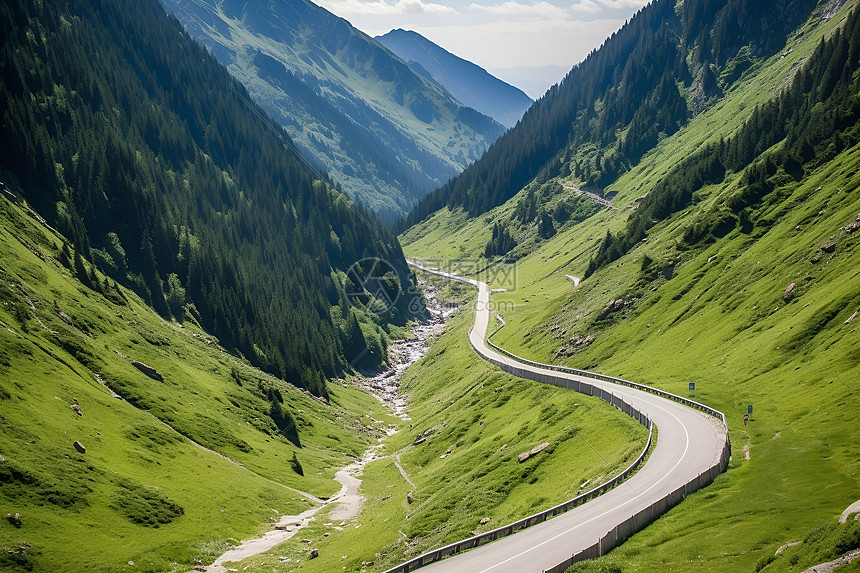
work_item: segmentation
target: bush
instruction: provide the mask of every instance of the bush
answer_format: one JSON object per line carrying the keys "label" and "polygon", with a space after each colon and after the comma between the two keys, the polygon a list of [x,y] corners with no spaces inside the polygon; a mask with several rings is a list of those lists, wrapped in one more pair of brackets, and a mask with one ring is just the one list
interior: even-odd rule
{"label": "bush", "polygon": [[154,528],[168,524],[184,514],[183,507],[171,501],[162,495],[155,489],[129,481],[121,481],[118,485],[117,495],[110,507],[117,511],[133,523]]}
{"label": "bush", "polygon": [[757,561],[755,567],[755,572],[757,573],[766,567],[776,559],[775,555],[767,555]]}
{"label": "bush", "polygon": [[294,451],[293,456],[290,463],[292,468],[298,475],[303,476],[303,468]]}
{"label": "bush", "polygon": [[856,549],[860,548],[860,521],[850,521],[845,525],[843,530],[839,533],[834,547],[836,552],[840,555]]}

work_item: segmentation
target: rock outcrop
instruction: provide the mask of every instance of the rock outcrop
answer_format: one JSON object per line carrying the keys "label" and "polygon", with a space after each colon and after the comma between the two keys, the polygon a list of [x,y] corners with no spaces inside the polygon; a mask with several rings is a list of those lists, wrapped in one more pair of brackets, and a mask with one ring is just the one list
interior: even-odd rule
{"label": "rock outcrop", "polygon": [[550,446],[550,443],[544,442],[528,451],[522,453],[518,455],[518,462],[522,463],[538,454],[543,451]]}
{"label": "rock outcrop", "polygon": [[162,383],[164,379],[161,374],[154,368],[144,363],[137,361],[132,361],[132,365],[146,375],[151,378]]}

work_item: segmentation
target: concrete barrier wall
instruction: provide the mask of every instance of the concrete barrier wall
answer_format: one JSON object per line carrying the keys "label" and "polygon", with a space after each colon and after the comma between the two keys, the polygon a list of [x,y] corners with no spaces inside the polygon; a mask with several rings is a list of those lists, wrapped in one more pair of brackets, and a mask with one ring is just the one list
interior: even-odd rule
{"label": "concrete barrier wall", "polygon": [[[575,562],[602,556],[628,538],[648,525],[691,493],[713,482],[715,478],[727,468],[731,453],[727,424],[723,413],[708,406],[662,390],[622,379],[571,368],[539,363],[519,357],[499,347],[488,340],[488,344],[497,351],[516,360],[542,369],[573,373],[581,376],[643,390],[686,405],[718,418],[726,428],[726,437],[720,459],[716,464],[686,484],[632,516],[611,530],[592,547],[580,552],[564,562],[546,571],[546,573],[562,573]],[[596,396],[611,404],[650,429],[651,423],[649,419],[624,400],[601,387],[597,387],[582,381],[572,380],[565,377],[554,377],[549,373],[541,372],[542,376],[491,359],[475,348],[477,353],[503,370],[510,373],[522,372],[531,374],[524,377],[577,390],[582,393]],[[594,492],[603,493],[615,485],[610,481],[583,495],[588,496]]]}

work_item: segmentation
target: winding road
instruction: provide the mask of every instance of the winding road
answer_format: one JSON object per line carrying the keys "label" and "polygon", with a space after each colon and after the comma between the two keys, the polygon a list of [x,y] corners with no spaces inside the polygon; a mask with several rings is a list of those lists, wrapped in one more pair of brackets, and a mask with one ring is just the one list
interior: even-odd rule
{"label": "winding road", "polygon": [[659,438],[646,464],[632,477],[614,489],[568,512],[493,542],[425,566],[421,571],[455,573],[519,573],[553,571],[574,555],[598,543],[609,531],[708,472],[726,456],[727,430],[722,421],[680,403],[645,391],[566,372],[561,372],[519,362],[488,347],[485,341],[490,317],[490,289],[486,283],[409,263],[419,270],[475,286],[478,290],[474,325],[469,335],[470,343],[479,355],[492,362],[529,372],[529,377],[544,375],[582,381],[613,393],[648,416],[659,430]]}

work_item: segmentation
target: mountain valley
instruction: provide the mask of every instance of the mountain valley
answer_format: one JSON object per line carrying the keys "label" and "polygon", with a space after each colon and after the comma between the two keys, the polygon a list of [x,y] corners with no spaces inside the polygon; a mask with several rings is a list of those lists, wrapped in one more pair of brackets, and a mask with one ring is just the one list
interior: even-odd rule
{"label": "mountain valley", "polygon": [[[492,121],[488,91],[470,104],[424,60],[382,45],[324,9],[303,1],[70,0],[63,3],[5,0],[0,6],[0,114],[0,245],[0,568],[4,571],[185,571],[385,572],[428,551],[500,528],[569,500],[616,476],[646,449],[648,429],[602,399],[505,373],[476,354],[468,336],[479,300],[473,287],[409,268],[414,262],[490,283],[490,342],[523,360],[621,377],[725,412],[732,455],[727,470],[615,546],[571,566],[568,573],[741,571],[802,573],[841,557],[840,573],[860,568],[860,523],[847,508],[860,498],[860,171],[860,0],[654,0],[515,120]],[[240,561],[211,564],[239,542],[297,526],[288,518],[317,510],[289,540]],[[417,325],[436,323],[426,355],[405,369],[392,366]],[[351,466],[359,514],[338,514],[336,474]],[[397,398],[397,409],[367,389],[375,384]],[[654,426],[656,445],[670,438]]]}
{"label": "mountain valley", "polygon": [[435,82],[429,81],[347,22],[306,0],[280,0],[259,5],[245,2],[162,0],[162,4],[245,85],[249,93],[286,131],[305,156],[333,176],[350,197],[389,222],[403,216],[419,198],[457,174],[467,164],[477,159],[503,131],[502,125],[462,103]]}

